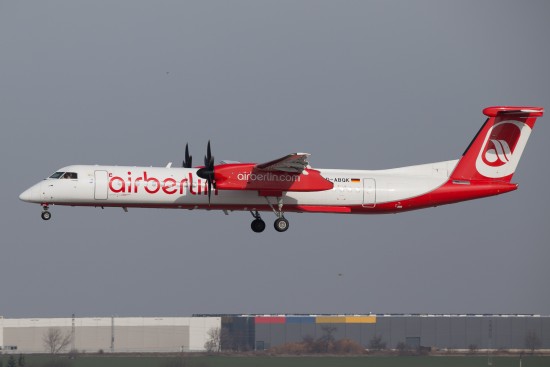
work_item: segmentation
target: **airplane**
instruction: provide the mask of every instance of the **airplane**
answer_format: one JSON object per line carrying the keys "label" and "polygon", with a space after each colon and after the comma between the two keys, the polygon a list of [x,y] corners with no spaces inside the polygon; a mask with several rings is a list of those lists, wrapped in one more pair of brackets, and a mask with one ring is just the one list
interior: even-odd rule
{"label": "airplane", "polygon": [[263,232],[266,226],[259,212],[272,211],[276,217],[274,224],[276,231],[284,232],[290,227],[284,212],[315,213],[369,214],[398,213],[497,195],[516,190],[518,186],[511,180],[537,118],[543,116],[543,107],[513,106],[494,106],[483,109],[486,120],[460,159],[384,170],[312,169],[309,164],[309,153],[294,153],[262,164],[225,161],[215,164],[209,140],[203,166],[193,167],[187,144],[182,167],[173,167],[171,162],[165,167],[142,167],[87,165],[73,165],[61,168],[51,175],[23,192],[19,197],[22,201],[41,204],[42,208],[41,218],[46,221],[51,218],[50,205],[104,207],[120,207],[126,212],[131,208],[155,208],[221,210],[227,214],[233,211],[249,211],[252,215],[251,229],[255,232]]}

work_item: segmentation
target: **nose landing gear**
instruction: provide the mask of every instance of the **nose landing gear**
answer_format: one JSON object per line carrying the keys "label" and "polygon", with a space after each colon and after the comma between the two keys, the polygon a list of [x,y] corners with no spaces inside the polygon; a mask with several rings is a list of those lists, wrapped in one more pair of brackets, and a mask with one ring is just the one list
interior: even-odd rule
{"label": "nose landing gear", "polygon": [[51,218],[51,213],[47,210],[50,208],[46,205],[43,206],[43,212],[42,210],[41,217],[42,219],[47,221],[48,220]]}

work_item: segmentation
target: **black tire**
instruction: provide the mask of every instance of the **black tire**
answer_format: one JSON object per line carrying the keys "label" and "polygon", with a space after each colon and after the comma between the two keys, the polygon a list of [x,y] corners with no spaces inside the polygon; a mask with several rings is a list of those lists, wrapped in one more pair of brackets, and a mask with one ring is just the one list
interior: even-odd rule
{"label": "black tire", "polygon": [[251,228],[254,232],[259,233],[263,232],[264,231],[266,226],[265,222],[261,219],[256,219],[251,222]]}
{"label": "black tire", "polygon": [[41,214],[42,219],[47,221],[48,220],[51,218],[51,213],[47,211],[43,211]]}
{"label": "black tire", "polygon": [[284,218],[279,218],[275,220],[274,225],[275,230],[279,232],[284,232],[288,229],[289,225],[289,221]]}

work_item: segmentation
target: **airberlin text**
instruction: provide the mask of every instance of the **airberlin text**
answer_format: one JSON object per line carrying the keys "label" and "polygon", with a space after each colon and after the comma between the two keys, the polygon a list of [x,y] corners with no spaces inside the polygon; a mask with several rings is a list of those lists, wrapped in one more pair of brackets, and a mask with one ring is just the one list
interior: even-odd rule
{"label": "airberlin text", "polygon": [[265,173],[239,173],[236,178],[240,181],[246,181],[250,182],[255,181],[261,181],[282,182],[300,182],[300,176],[295,174],[296,175],[284,174],[274,174],[270,172]]}
{"label": "airberlin text", "polygon": [[[109,173],[109,190],[114,193],[136,194],[140,192],[144,192],[150,194],[156,194],[160,192],[170,195],[184,195],[188,190],[191,195],[208,195],[208,189],[207,181],[198,178],[196,184],[194,184],[194,177],[192,173],[188,173],[187,177],[179,179],[171,177],[160,179],[153,176],[149,176],[145,170],[141,176],[133,178],[131,172],[127,172],[128,176],[125,178],[118,176],[114,176],[113,173]],[[218,195],[218,190],[214,190],[213,194]]]}

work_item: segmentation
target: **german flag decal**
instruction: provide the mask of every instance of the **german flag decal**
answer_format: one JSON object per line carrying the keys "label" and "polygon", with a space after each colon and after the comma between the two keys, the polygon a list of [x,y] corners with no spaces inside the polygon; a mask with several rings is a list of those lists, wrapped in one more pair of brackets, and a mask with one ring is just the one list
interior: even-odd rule
{"label": "german flag decal", "polygon": [[351,181],[353,183],[360,183],[360,179],[356,178],[352,178]]}

